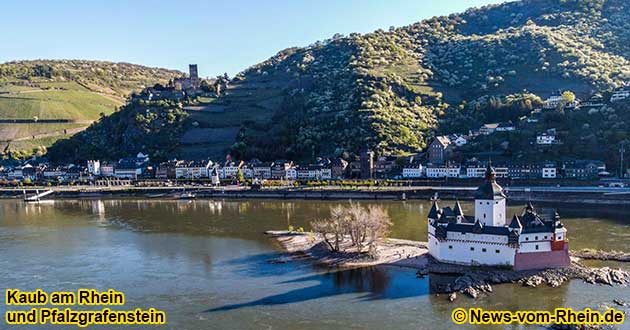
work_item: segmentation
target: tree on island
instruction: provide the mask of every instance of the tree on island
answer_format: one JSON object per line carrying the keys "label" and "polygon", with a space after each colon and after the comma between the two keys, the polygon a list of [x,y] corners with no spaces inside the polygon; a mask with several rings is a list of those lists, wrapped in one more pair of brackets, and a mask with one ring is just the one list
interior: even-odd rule
{"label": "tree on island", "polygon": [[344,206],[338,205],[330,209],[331,216],[328,218],[311,222],[311,226],[314,231],[322,234],[325,242],[333,252],[340,252],[342,249],[342,244],[349,241],[351,247],[355,247],[357,252],[365,252],[366,246],[369,251],[373,251],[376,242],[380,239],[386,237],[392,224],[390,217],[383,207],[372,205],[367,207],[363,207],[357,204],[351,202],[349,206]]}

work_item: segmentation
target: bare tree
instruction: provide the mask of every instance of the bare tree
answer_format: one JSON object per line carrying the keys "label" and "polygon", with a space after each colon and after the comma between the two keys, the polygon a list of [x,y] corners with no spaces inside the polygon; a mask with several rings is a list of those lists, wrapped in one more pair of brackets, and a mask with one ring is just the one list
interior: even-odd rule
{"label": "bare tree", "polygon": [[330,208],[331,217],[329,218],[310,222],[313,230],[322,234],[325,241],[329,246],[331,250],[336,252],[340,251],[340,245],[346,235],[347,229],[348,219],[346,210],[340,205]]}
{"label": "bare tree", "polygon": [[377,206],[373,205],[366,208],[362,207],[359,204],[351,203],[346,207],[339,205],[331,208],[331,217],[326,219],[313,221],[311,225],[314,231],[321,233],[332,251],[340,251],[342,243],[345,239],[349,238],[352,247],[356,247],[357,252],[363,252],[366,246],[372,252],[375,248],[374,243],[380,239],[387,236],[389,229],[392,223],[388,214],[382,206]]}

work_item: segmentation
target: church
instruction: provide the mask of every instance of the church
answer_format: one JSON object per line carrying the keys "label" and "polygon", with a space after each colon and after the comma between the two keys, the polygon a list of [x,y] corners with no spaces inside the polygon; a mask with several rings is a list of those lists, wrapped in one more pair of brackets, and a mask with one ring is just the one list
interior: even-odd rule
{"label": "church", "polygon": [[514,214],[508,223],[506,211],[506,196],[502,188],[496,181],[496,173],[489,164],[485,174],[485,182],[477,189],[474,204],[474,215],[465,215],[460,204],[457,200],[454,206],[441,208],[435,199],[428,215],[428,234],[429,252],[432,257],[440,262],[467,265],[506,266],[516,270],[539,269],[569,266],[567,231],[556,212],[551,219],[545,219],[538,214],[531,203],[527,204],[520,215]]}

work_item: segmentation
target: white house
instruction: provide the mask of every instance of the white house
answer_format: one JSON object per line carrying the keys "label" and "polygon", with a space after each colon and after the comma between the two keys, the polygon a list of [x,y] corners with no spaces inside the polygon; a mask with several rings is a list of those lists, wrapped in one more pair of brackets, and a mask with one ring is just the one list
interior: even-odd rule
{"label": "white house", "polygon": [[327,166],[324,166],[320,168],[320,177],[318,177],[322,180],[331,180],[332,178],[332,168]]}
{"label": "white house", "polygon": [[211,181],[212,185],[217,186],[221,185],[220,184],[220,178],[219,171],[220,173],[218,166],[216,166],[211,169],[209,174]]}
{"label": "white house", "polygon": [[100,163],[100,161],[98,160],[88,160],[87,162],[87,166],[88,172],[89,174],[97,176],[101,174]]}
{"label": "white house", "polygon": [[270,179],[271,177],[271,164],[267,163],[258,163],[254,165],[253,166],[253,173],[255,178],[266,179]]}
{"label": "white house", "polygon": [[506,210],[506,197],[501,186],[496,183],[494,168],[488,165],[485,175],[487,181],[478,188],[474,204],[474,215],[465,215],[458,201],[453,207],[440,208],[436,200],[428,214],[428,243],[431,256],[441,262],[468,265],[509,266],[517,270],[534,269],[541,269],[553,267],[565,267],[570,265],[568,250],[567,232],[556,213],[552,219],[546,220],[539,216],[530,202],[524,209],[520,216],[514,214],[508,224]]}
{"label": "white house", "polygon": [[57,166],[58,167],[48,167],[43,171],[43,175],[45,179],[61,178],[65,176],[67,170],[68,169]]}
{"label": "white house", "polygon": [[297,171],[297,179],[302,180],[306,180],[321,179],[321,168],[323,167],[319,166],[310,165],[308,166],[303,166],[298,168]]}
{"label": "white house", "polygon": [[617,102],[625,99],[630,98],[630,90],[628,89],[623,89],[615,91],[614,91],[612,95],[611,94],[610,102]]}
{"label": "white house", "polygon": [[213,163],[209,160],[198,160],[196,161],[184,161],[180,162],[176,165],[175,172],[175,177],[179,179],[192,179],[207,178],[209,177],[210,169]]}
{"label": "white house", "polygon": [[542,178],[546,178],[550,179],[557,178],[557,168],[554,166],[556,165],[544,165],[542,169]]}
{"label": "white house", "polygon": [[453,178],[458,178],[460,175],[460,171],[461,167],[458,165],[445,164],[447,165],[430,165],[426,167],[426,176],[429,178],[446,178],[444,177]]}
{"label": "white house", "polygon": [[466,174],[467,178],[481,178],[484,176],[486,168],[480,165],[480,164],[477,164],[469,166],[466,169]]}
{"label": "white house", "polygon": [[557,136],[545,133],[544,133],[537,135],[536,139],[536,143],[540,145],[549,145],[557,143],[556,141],[556,137]]}
{"label": "white house", "polygon": [[425,173],[424,172],[425,169],[420,162],[415,162],[405,166],[402,171],[402,176],[405,178],[419,178],[423,177]]}
{"label": "white house", "polygon": [[114,171],[115,167],[113,163],[109,163],[105,162],[100,165],[100,170],[101,176],[106,177],[113,177],[114,175]]}
{"label": "white house", "polygon": [[[485,175],[487,169],[488,168],[481,164],[475,164],[467,167],[466,170],[466,174],[467,178],[483,178]],[[494,169],[496,177],[504,178],[508,178],[508,166],[498,166]]]}
{"label": "white house", "polygon": [[137,179],[138,176],[142,174],[142,168],[134,163],[130,162],[122,162],[117,165],[114,170],[114,177],[121,179]]}
{"label": "white house", "polygon": [[297,167],[293,166],[286,170],[286,179],[289,180],[295,180],[298,178],[297,171]]}

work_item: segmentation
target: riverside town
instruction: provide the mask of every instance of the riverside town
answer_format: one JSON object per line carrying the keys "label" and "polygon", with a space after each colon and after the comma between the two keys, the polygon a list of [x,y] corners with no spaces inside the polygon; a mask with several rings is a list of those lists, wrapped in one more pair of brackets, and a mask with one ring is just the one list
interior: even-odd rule
{"label": "riverside town", "polygon": [[630,147],[630,0],[409,0],[260,2],[235,0],[227,4],[191,0],[113,3],[98,1],[40,3],[6,0],[0,26],[0,63],[0,277],[5,286],[5,303],[0,305],[0,329],[117,329],[122,325],[150,329],[444,330],[478,328],[504,330],[630,330]]}

